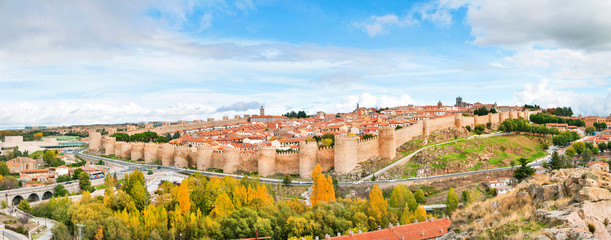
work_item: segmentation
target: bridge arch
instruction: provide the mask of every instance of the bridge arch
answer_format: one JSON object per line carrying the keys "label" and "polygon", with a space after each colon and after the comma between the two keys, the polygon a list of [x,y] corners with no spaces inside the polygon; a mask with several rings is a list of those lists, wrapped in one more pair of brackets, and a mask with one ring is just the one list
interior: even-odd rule
{"label": "bridge arch", "polygon": [[49,191],[45,191],[47,192],[44,192],[42,196],[42,200],[51,199],[49,198],[53,197],[53,192]]}
{"label": "bridge arch", "polygon": [[12,202],[13,206],[15,206],[19,205],[19,203],[25,198],[21,197],[23,196],[17,195],[13,197]]}
{"label": "bridge arch", "polygon": [[40,196],[39,198],[38,194],[34,193],[31,193],[28,198],[28,202],[31,202],[29,203],[40,201]]}

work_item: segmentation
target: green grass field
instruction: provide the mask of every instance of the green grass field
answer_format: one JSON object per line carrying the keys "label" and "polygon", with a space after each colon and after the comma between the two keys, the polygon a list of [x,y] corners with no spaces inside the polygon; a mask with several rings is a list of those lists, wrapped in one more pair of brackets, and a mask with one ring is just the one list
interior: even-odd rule
{"label": "green grass field", "polygon": [[[404,166],[403,173],[403,177],[412,177],[416,176],[416,171],[426,164],[431,167],[442,170],[449,167],[454,168],[459,165],[463,166],[473,162],[473,166],[460,171],[478,170],[484,168],[510,166],[510,161],[514,159],[516,160],[523,157],[531,161],[544,156],[547,154],[543,148],[543,143],[550,140],[539,137],[522,135],[512,135],[510,136],[501,136],[461,141],[441,145],[425,150],[426,152],[431,153],[449,151],[447,154],[435,156],[431,162],[421,164],[410,162]],[[489,158],[485,163],[477,160],[485,155]]]}

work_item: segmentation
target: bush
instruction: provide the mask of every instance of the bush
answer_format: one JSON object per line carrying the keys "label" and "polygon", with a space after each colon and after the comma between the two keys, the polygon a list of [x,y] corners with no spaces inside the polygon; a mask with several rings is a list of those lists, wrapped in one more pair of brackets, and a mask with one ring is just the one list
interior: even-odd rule
{"label": "bush", "polygon": [[28,201],[29,200],[23,199],[19,204],[17,208],[24,211],[29,212],[31,211],[31,208]]}
{"label": "bush", "polygon": [[476,126],[475,127],[474,132],[479,135],[483,134],[486,128],[485,125],[481,124]]}
{"label": "bush", "polygon": [[466,128],[467,131],[471,132],[471,126],[469,125],[467,125]]}
{"label": "bush", "polygon": [[588,229],[591,233],[595,233],[596,229],[595,227],[592,223],[588,223]]}
{"label": "bush", "polygon": [[488,122],[487,124],[486,122],[486,127],[489,129],[493,128],[492,127],[492,123]]}
{"label": "bush", "polygon": [[283,179],[283,184],[288,185],[292,182],[292,179],[291,175],[287,174],[284,174]]}
{"label": "bush", "polygon": [[104,162],[101,160],[100,159],[96,165],[104,165]]}
{"label": "bush", "polygon": [[152,175],[153,173],[153,171],[152,170],[148,170],[147,175]]}
{"label": "bush", "polygon": [[497,193],[496,188],[489,188],[487,191],[488,195],[493,196],[491,197],[496,197],[497,195]]}

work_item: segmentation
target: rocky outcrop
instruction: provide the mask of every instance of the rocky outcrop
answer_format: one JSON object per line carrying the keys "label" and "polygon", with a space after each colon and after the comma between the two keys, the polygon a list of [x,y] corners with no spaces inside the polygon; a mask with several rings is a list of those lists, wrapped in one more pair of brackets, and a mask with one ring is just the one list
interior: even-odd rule
{"label": "rocky outcrop", "polygon": [[[464,227],[456,227],[461,234],[447,234],[444,239],[479,238],[483,236],[474,229],[483,229],[494,233],[496,229],[501,229],[508,224],[518,226],[527,222],[532,225],[543,226],[547,227],[533,232],[524,233],[520,236],[506,237],[510,239],[520,238],[529,239],[570,240],[575,239],[592,239],[611,240],[611,174],[595,169],[568,169],[556,170],[549,174],[526,180],[516,186],[516,191],[487,201],[476,207],[472,207],[473,211],[458,213],[453,216],[453,224],[469,224]],[[489,220],[479,223],[471,219],[484,218],[488,215],[499,223],[504,216],[517,216],[518,208],[531,210],[533,214],[521,214],[523,220],[506,223],[497,225],[494,221]],[[527,208],[521,207],[530,203]],[[482,235],[486,238],[492,235]],[[455,229],[452,225],[450,230]],[[509,232],[510,235],[516,232]],[[477,209],[480,213],[475,212]]]}

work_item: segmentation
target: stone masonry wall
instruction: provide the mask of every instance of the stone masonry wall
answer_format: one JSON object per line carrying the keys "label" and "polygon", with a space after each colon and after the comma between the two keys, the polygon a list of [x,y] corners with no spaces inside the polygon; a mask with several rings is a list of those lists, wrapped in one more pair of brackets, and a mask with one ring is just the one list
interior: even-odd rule
{"label": "stone masonry wall", "polygon": [[365,140],[359,140],[357,144],[357,162],[360,163],[368,160],[379,155],[378,152],[378,148],[379,146],[377,137],[376,137]]}

